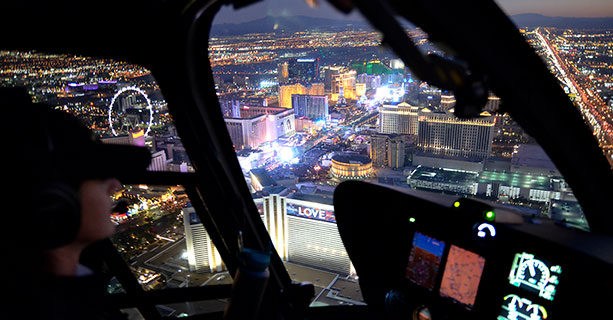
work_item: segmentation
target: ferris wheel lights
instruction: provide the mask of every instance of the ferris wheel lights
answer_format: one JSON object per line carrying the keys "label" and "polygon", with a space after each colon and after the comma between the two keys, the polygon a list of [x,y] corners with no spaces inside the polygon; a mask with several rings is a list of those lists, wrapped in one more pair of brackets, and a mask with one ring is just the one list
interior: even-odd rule
{"label": "ferris wheel lights", "polygon": [[[147,94],[141,89],[135,86],[129,86],[120,89],[113,97],[109,105],[108,118],[109,126],[114,136],[117,136],[118,134],[113,126],[112,115],[112,110],[116,99],[123,93],[127,91],[134,91],[138,93],[144,97],[147,103],[147,108],[149,111],[149,119],[146,130],[144,133],[145,136],[148,136],[149,132],[150,132],[153,118],[153,110],[151,102]],[[138,110],[141,112],[143,111]]]}

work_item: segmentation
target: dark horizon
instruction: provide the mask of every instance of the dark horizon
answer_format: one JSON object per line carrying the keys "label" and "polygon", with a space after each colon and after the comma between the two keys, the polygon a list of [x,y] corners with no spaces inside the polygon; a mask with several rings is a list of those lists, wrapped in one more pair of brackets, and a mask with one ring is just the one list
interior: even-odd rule
{"label": "dark horizon", "polygon": [[[306,15],[301,12],[299,14],[293,15],[274,15],[272,14],[242,22],[234,20],[229,22],[226,22],[216,19],[211,33],[220,36],[227,36],[254,33],[265,33],[274,31],[283,33],[288,32],[297,32],[307,30],[315,31],[319,30],[338,31],[356,28],[368,30],[372,29],[370,23],[358,16],[355,20],[348,17],[344,19],[325,17],[318,17]],[[510,16],[510,20],[519,28],[551,27],[556,28],[581,30],[592,29],[613,29],[613,18],[582,18],[550,17],[537,14],[519,14]],[[416,26],[403,19],[398,20],[405,27],[411,29]]]}
{"label": "dark horizon", "polygon": [[[249,23],[267,18],[279,18],[302,17],[318,19],[331,19],[338,20],[338,17],[313,16],[311,15],[301,14],[287,15],[281,14],[279,15],[270,14],[263,16],[259,16],[250,20],[238,21],[236,23],[236,19],[230,19],[233,21],[221,21],[217,18],[213,21],[213,25],[228,24],[240,24]],[[537,13],[520,13],[516,14],[510,15],[511,18],[523,17],[530,18],[530,17],[547,19],[568,19],[587,20],[585,21],[594,20],[609,20],[613,21],[613,16],[609,17],[577,17],[555,16],[549,16]],[[361,16],[353,14],[345,17],[341,16],[341,19],[351,22],[365,22],[366,20]]]}
{"label": "dark horizon", "polygon": [[[313,6],[302,0],[268,0],[257,3],[235,11],[230,5],[223,6],[215,18],[214,24],[231,23],[243,23],[263,18],[267,16],[279,17],[302,16],[321,18],[340,19],[352,21],[363,21],[362,16],[355,10],[347,16],[334,8],[325,1],[318,1],[319,5]],[[496,2],[505,13],[511,16],[527,14],[541,15],[550,18],[575,18],[598,19],[608,19],[613,18],[613,1],[607,0],[586,0],[578,4],[572,0],[543,0],[533,4],[531,0],[497,0]]]}

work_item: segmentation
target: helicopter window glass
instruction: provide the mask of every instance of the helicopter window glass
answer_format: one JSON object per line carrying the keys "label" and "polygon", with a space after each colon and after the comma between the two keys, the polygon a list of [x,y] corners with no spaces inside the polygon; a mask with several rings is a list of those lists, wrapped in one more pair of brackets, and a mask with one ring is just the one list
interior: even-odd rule
{"label": "helicopter window glass", "polygon": [[[611,70],[613,63],[613,34],[604,20],[595,17],[611,16],[610,6],[585,6],[570,4],[562,6],[550,5],[532,5],[526,2],[498,0],[496,2],[505,13],[510,17],[526,40],[546,64],[572,102],[580,112],[586,124],[592,131],[608,161],[613,166],[613,74]],[[573,226],[583,229],[588,229],[587,223],[582,216],[579,205],[574,201],[563,200],[565,192],[561,192],[562,199],[552,199],[549,214],[553,219],[562,220]]]}
{"label": "helicopter window glass", "polygon": [[[137,65],[108,59],[91,58],[66,54],[53,54],[31,51],[0,51],[0,87],[25,87],[34,102],[46,104],[76,116],[104,143],[128,144],[148,147],[152,154],[152,162],[148,171],[189,172],[193,170],[159,87],[149,70]],[[110,239],[144,290],[160,290],[207,285],[230,284],[231,280],[219,255],[202,224],[197,220],[183,186],[124,185],[112,198],[115,203],[110,219],[117,227],[117,231]],[[162,315],[184,315],[224,310],[224,301],[195,301],[185,304],[176,304],[157,308]],[[126,291],[121,282],[114,276],[106,289],[109,294],[122,293]],[[137,311],[125,310],[126,314]]]}
{"label": "helicopter window glass", "polygon": [[150,71],[140,66],[120,61],[61,54],[50,54],[38,52],[14,51],[0,51],[0,87],[22,87],[27,89],[34,102],[49,104],[51,107],[65,111],[77,117],[88,126],[103,143],[139,145],[148,147],[152,154],[152,162],[148,170],[153,171],[164,171],[185,172],[194,171],[179,137],[160,89]]}
{"label": "helicopter window glass", "polygon": [[[200,220],[183,187],[179,185],[125,185],[111,197],[116,204],[110,218],[117,226],[117,232],[110,239],[131,270],[140,285],[146,291],[231,284],[232,280],[209,234]],[[157,310],[163,315],[188,315],[225,310],[225,299],[211,301],[194,301],[169,305],[158,305]],[[114,278],[108,288],[109,293],[124,292],[121,283]]]}
{"label": "helicopter window glass", "polygon": [[[277,250],[287,266],[299,266],[342,275],[352,275],[353,271],[334,224],[333,190],[341,181],[358,180],[492,201],[513,208],[525,215],[555,219],[585,230],[589,228],[571,189],[541,147],[508,114],[500,111],[501,100],[491,94],[480,118],[463,121],[453,115],[454,95],[419,80],[390,49],[381,45],[382,35],[356,12],[345,16],[324,1],[286,1],[272,0],[259,2],[236,10],[229,6],[223,6],[213,21],[208,44],[208,56],[212,68],[219,104],[244,177]],[[443,51],[431,43],[424,32],[408,24],[403,24],[408,34],[422,52],[446,55]],[[292,277],[300,277],[299,272],[291,272]]]}

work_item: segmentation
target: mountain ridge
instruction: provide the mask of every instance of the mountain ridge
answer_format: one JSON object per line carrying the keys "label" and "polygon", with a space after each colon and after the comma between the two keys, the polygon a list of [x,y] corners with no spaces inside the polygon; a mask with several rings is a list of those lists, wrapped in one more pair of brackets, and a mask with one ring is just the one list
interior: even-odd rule
{"label": "mountain ridge", "polygon": [[527,13],[525,14],[517,14],[511,16],[511,20],[519,27],[536,27],[540,26],[545,27],[569,28],[580,29],[592,29],[596,28],[613,29],[613,17],[600,17],[596,18],[574,17],[554,17],[531,13]]}
{"label": "mountain ridge", "polygon": [[[211,35],[236,35],[254,33],[284,32],[289,33],[299,32],[307,30],[312,31],[339,31],[358,28],[373,29],[367,21],[356,21],[345,19],[334,19],[303,16],[297,15],[295,16],[269,16],[245,22],[237,23],[226,23],[214,24],[211,31]],[[613,29],[613,17],[597,18],[565,17],[552,17],[539,14],[528,13],[509,16],[514,24],[519,27],[548,27],[582,29],[593,29],[598,28]]]}

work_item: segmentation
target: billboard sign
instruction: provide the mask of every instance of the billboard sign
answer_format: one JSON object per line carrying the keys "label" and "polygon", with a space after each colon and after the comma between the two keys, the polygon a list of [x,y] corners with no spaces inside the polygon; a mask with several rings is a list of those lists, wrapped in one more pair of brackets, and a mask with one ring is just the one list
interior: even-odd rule
{"label": "billboard sign", "polygon": [[331,222],[336,222],[334,212],[330,210],[316,208],[304,206],[299,205],[287,202],[286,205],[286,213],[289,215],[317,220]]}

